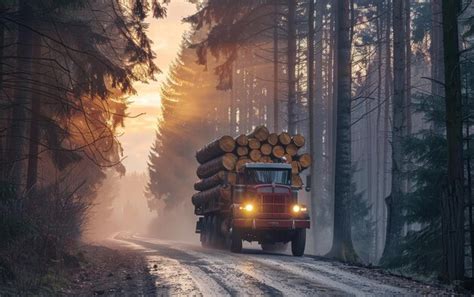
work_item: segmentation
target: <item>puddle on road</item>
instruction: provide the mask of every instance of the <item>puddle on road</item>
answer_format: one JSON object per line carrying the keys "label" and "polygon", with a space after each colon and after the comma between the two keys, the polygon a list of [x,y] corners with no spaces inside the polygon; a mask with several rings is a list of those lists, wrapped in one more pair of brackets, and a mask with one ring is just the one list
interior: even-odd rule
{"label": "puddle on road", "polygon": [[158,256],[146,256],[149,268],[150,274],[156,278],[155,283],[157,289],[158,295],[175,296],[202,296],[193,279],[190,275],[188,270],[184,269],[182,265],[178,261],[171,259]]}

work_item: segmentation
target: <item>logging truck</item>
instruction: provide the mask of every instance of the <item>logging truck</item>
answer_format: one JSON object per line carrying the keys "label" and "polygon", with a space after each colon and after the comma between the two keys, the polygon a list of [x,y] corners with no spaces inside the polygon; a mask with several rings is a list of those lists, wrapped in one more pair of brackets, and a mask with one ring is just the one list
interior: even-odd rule
{"label": "logging truck", "polygon": [[236,181],[234,185],[228,184],[220,195],[230,195],[228,208],[224,209],[212,203],[202,204],[195,210],[196,214],[201,216],[196,225],[196,232],[200,234],[201,244],[205,247],[229,247],[232,252],[240,253],[242,249],[242,241],[257,241],[264,250],[272,250],[276,245],[291,242],[291,251],[294,256],[303,256],[305,248],[306,229],[310,227],[310,222],[306,206],[298,203],[297,193],[298,189],[292,186],[291,177],[292,165],[281,163],[246,163],[236,176]]}
{"label": "logging truck", "polygon": [[297,192],[303,185],[300,173],[311,165],[311,157],[308,153],[298,154],[298,150],[304,147],[305,138],[299,134],[291,136],[288,132],[270,133],[265,126],[258,126],[248,135],[244,134],[234,137],[226,135],[211,142],[196,152],[196,159],[199,164],[196,173],[200,180],[193,185],[197,192],[192,197],[192,202],[195,208],[195,214],[199,216],[196,226],[196,233],[200,233],[200,239],[203,247],[229,247],[232,252],[240,252],[242,248],[242,241],[258,241],[264,250],[274,250],[277,246],[282,247],[291,241],[292,253],[296,256],[303,256],[305,247],[306,229],[311,226],[306,207],[298,203]]}

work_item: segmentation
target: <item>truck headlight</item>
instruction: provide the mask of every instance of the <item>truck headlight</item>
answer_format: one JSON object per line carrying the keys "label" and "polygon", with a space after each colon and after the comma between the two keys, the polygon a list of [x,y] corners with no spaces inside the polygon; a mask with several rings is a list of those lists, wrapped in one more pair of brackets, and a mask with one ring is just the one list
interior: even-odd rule
{"label": "truck headlight", "polygon": [[292,207],[292,211],[295,213],[305,212],[307,211],[307,207],[303,205],[300,205],[296,204]]}
{"label": "truck headlight", "polygon": [[248,203],[248,204],[243,205],[245,206],[240,206],[239,208],[240,210],[244,210],[248,212],[252,212],[254,210],[254,206],[252,204]]}

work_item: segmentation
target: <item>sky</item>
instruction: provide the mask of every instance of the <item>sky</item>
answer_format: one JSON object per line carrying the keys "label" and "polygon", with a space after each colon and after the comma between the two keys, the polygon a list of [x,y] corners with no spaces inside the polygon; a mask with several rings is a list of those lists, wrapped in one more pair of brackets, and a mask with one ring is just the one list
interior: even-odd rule
{"label": "sky", "polygon": [[[126,118],[124,132],[119,138],[123,146],[125,158],[123,163],[127,170],[127,173],[138,172],[145,172],[147,169],[147,161],[150,148],[155,138],[155,134],[160,113],[160,86],[165,80],[170,66],[177,56],[183,33],[189,28],[189,25],[182,22],[183,18],[192,14],[195,10],[195,6],[186,0],[172,0],[168,6],[167,17],[163,19],[156,20],[151,18],[148,20],[149,24],[148,35],[153,42],[152,47],[156,54],[155,62],[162,71],[162,73],[157,75],[157,80],[149,82],[148,84],[136,84],[137,95],[130,97],[131,104],[128,110],[130,117]],[[144,113],[144,114],[135,118],[132,117]]]}

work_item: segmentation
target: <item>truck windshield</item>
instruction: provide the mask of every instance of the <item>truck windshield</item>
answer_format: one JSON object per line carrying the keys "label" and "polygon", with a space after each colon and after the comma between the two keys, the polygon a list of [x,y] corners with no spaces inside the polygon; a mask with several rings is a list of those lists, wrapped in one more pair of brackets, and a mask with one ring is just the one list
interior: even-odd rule
{"label": "truck windshield", "polygon": [[290,170],[286,170],[264,169],[249,169],[246,174],[247,184],[271,184],[271,183],[287,185],[291,185],[290,174]]}

